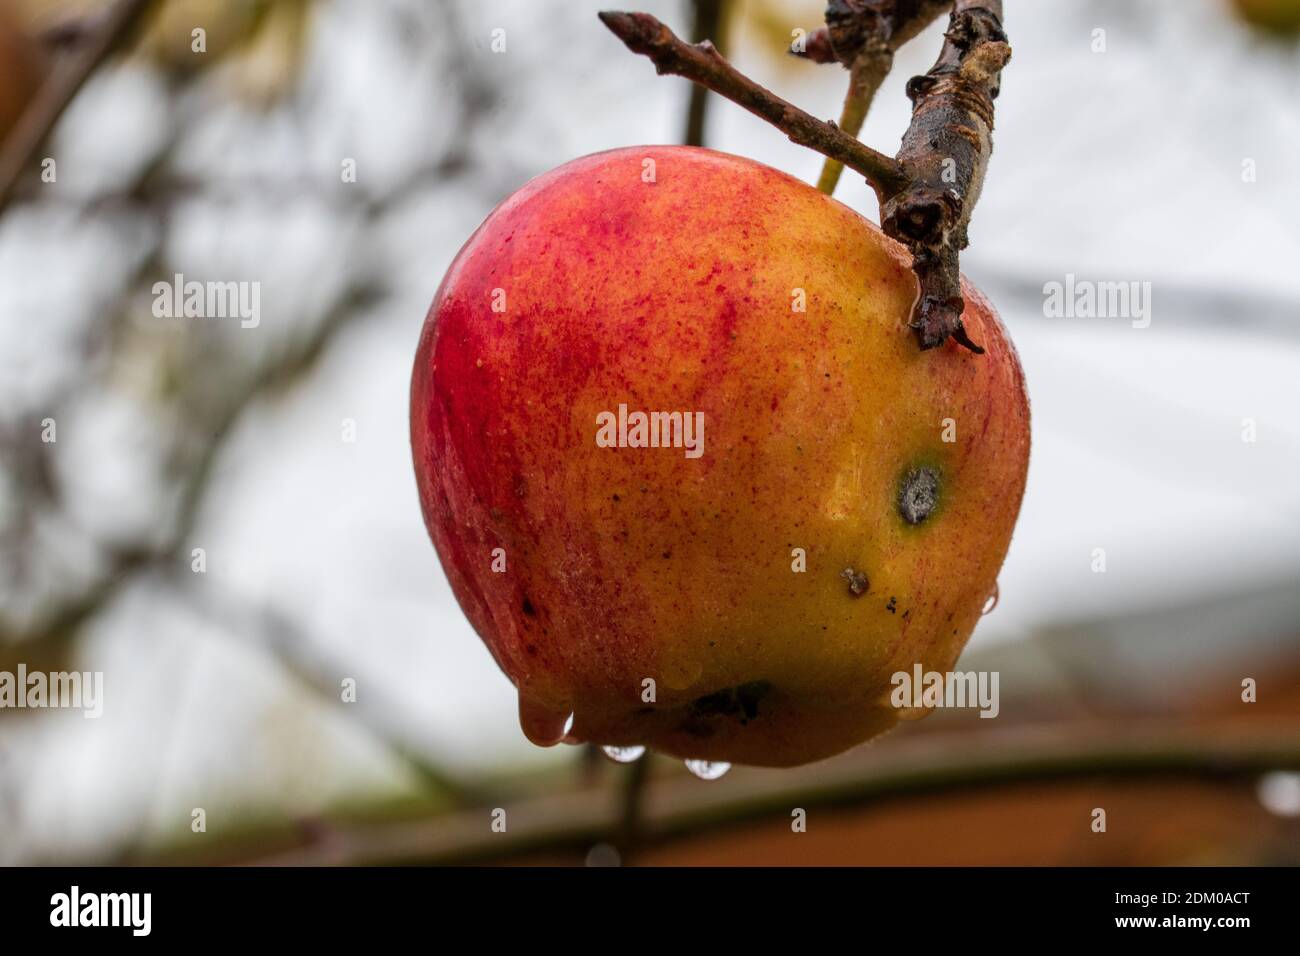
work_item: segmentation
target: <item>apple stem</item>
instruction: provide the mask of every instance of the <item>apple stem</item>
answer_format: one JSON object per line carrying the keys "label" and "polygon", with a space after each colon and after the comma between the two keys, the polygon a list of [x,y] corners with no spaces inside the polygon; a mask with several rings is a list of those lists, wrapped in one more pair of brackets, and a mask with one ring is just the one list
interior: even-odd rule
{"label": "apple stem", "polygon": [[[905,43],[917,35],[951,5],[952,0],[830,0],[825,13],[826,24],[807,38],[795,55],[821,63],[839,62],[849,71],[849,82],[839,126],[853,137],[859,134],[877,90],[892,69],[894,54]],[[829,195],[833,193],[844,167],[837,160],[826,158],[817,188]]]}
{"label": "apple stem", "polygon": [[[875,54],[865,54],[854,62],[850,69],[850,80],[839,122],[840,128],[849,135],[857,137],[860,132],[876,91],[892,66],[892,52],[877,50]],[[824,161],[817,188],[826,195],[833,195],[844,167],[840,161],[827,157]]]}

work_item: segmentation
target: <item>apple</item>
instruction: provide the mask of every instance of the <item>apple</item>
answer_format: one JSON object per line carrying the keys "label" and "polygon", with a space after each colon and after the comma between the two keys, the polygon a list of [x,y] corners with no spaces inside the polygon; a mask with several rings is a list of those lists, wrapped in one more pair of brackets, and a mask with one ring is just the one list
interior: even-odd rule
{"label": "apple", "polygon": [[753,161],[698,148],[646,146],[583,157],[534,179],[499,205],[460,250],[437,292],[420,336],[411,389],[411,444],[424,519],[459,605],[519,693],[523,730],[537,744],[588,741],[614,748],[646,747],[692,760],[786,766],[831,756],[925,710],[891,703],[894,674],[951,670],[996,585],[1026,483],[1030,414],[1016,353],[988,300],[966,283],[964,322],[984,356],[950,343],[922,353],[907,324],[917,288],[908,253],[860,215],[800,181]]}

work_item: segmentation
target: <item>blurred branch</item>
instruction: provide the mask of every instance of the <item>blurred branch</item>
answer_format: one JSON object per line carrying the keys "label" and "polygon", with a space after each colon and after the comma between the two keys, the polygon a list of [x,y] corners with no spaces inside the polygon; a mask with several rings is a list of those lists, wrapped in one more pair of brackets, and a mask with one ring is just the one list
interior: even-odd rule
{"label": "blurred branch", "polygon": [[310,333],[283,350],[275,360],[266,363],[240,387],[227,388],[221,393],[228,401],[216,406],[204,405],[202,420],[189,423],[195,433],[210,437],[187,468],[176,469],[185,476],[180,488],[178,508],[166,534],[160,540],[108,548],[106,569],[92,586],[64,601],[44,616],[36,628],[18,633],[0,633],[0,643],[71,639],[80,625],[102,608],[140,571],[182,559],[180,554],[191,535],[214,468],[226,442],[249,407],[315,366],[338,332],[382,294],[375,288],[355,287],[347,292]]}
{"label": "blurred branch", "polygon": [[[727,0],[692,0],[693,14],[691,37],[695,42],[710,41],[716,46],[725,46],[724,35],[725,17]],[[708,88],[699,84],[692,84],[690,91],[686,128],[683,139],[684,145],[701,146],[705,144],[704,133],[709,94]]]}
{"label": "blurred branch", "polygon": [[[103,565],[91,580],[55,597],[31,624],[0,625],[0,654],[12,652],[28,660],[68,652],[83,626],[141,576],[158,570],[183,583],[188,565],[184,556],[227,444],[248,411],[310,373],[341,331],[386,296],[391,276],[362,271],[330,306],[250,368],[223,360],[200,339],[186,352],[185,367],[174,370],[174,377],[186,385],[172,401],[176,424],[168,467],[176,505],[142,541],[109,545],[97,543]],[[169,142],[127,187],[90,200],[82,211],[90,217],[111,210],[129,215],[141,209],[164,226],[152,250],[125,284],[111,321],[92,323],[90,336],[98,342],[114,342],[131,308],[128,297],[139,283],[170,272],[161,256],[171,204],[209,193],[210,181],[176,172],[169,158],[179,136],[174,129]],[[258,185],[280,202],[290,186],[314,185],[330,197],[342,196],[363,222],[374,227],[415,190],[472,167],[466,148],[470,127],[483,119],[496,96],[495,86],[474,70],[460,81],[458,129],[462,132],[442,154],[427,157],[382,191],[327,189],[300,176],[283,181],[238,182],[243,191]],[[328,701],[339,701],[338,679],[305,633],[286,616],[271,609],[246,616],[266,638],[265,647],[287,672]],[[366,707],[348,711],[442,794],[471,803],[475,798],[472,789],[443,772],[400,732],[400,723],[381,709]],[[107,12],[62,25],[46,38],[49,44],[89,53],[91,46],[107,57],[109,36],[121,39],[127,31],[125,13],[142,11],[146,4],[121,4]],[[410,9],[425,12],[429,30],[446,28],[445,16],[414,3]],[[43,455],[47,447],[23,436],[19,448]],[[202,371],[221,363],[215,388],[212,374],[190,375],[194,361]],[[354,243],[360,248],[370,242],[370,233],[360,230]],[[94,381],[83,374],[74,380],[77,392]],[[59,197],[40,195],[42,203]]]}
{"label": "blurred branch", "polygon": [[153,0],[119,0],[106,14],[95,20],[92,31],[78,43],[76,50],[57,60],[53,73],[40,88],[0,148],[0,214],[4,210],[22,173],[29,168],[36,154],[65,110],[98,67],[131,37]]}
{"label": "blurred branch", "polygon": [[[224,390],[231,401],[205,411],[204,421],[192,423],[195,431],[211,438],[186,470],[178,510],[166,537],[152,546],[142,544],[112,551],[107,572],[96,583],[47,615],[38,631],[14,637],[15,647],[29,656],[34,645],[71,643],[82,624],[105,606],[142,571],[164,568],[177,583],[198,591],[181,569],[184,549],[193,531],[214,469],[227,440],[248,408],[315,366],[338,332],[383,295],[378,289],[358,285],[344,295],[310,334],[267,363],[242,387]],[[267,637],[262,645],[283,669],[326,700],[339,701],[341,673],[321,662],[319,651],[289,618],[269,608],[258,613],[244,612],[242,622]],[[348,711],[426,783],[461,806],[475,803],[478,792],[453,777],[403,737],[402,724],[386,710],[359,706]],[[236,602],[208,599],[203,606],[216,616],[218,607],[226,617],[236,614]]]}
{"label": "blurred branch", "polygon": [[224,621],[234,632],[246,637],[258,632],[265,638],[258,643],[282,669],[324,701],[338,705],[376,740],[408,766],[423,783],[460,806],[479,805],[484,799],[479,790],[463,783],[410,740],[409,728],[418,724],[404,719],[384,699],[377,707],[367,704],[366,699],[375,700],[363,691],[358,693],[357,701],[344,706],[341,699],[342,679],[349,676],[357,678],[358,685],[362,685],[359,675],[325,660],[319,646],[286,615],[269,606],[256,609],[242,608],[238,599],[229,594],[214,594],[209,583],[182,571],[174,571],[173,579],[208,617]]}
{"label": "blurred branch", "polygon": [[620,813],[616,845],[619,849],[623,862],[628,862],[636,851],[641,838],[645,798],[654,756],[648,752],[626,767],[620,790]]}
{"label": "blurred branch", "polygon": [[[643,847],[768,818],[787,817],[793,808],[865,807],[914,794],[940,794],[996,786],[1105,777],[1111,779],[1240,779],[1273,770],[1300,768],[1300,737],[1291,723],[1262,724],[1252,718],[1249,727],[1132,720],[1116,726],[1094,722],[993,731],[926,735],[879,744],[851,757],[814,764],[796,773],[737,767],[726,780],[710,785],[690,777],[659,781],[648,793],[638,844]],[[618,832],[621,809],[606,793],[585,791],[544,797],[509,805],[510,831],[493,834],[483,812],[452,814],[417,823],[359,826],[334,830],[329,847],[308,847],[252,861],[270,865],[470,864],[500,861],[537,853],[580,853]]]}

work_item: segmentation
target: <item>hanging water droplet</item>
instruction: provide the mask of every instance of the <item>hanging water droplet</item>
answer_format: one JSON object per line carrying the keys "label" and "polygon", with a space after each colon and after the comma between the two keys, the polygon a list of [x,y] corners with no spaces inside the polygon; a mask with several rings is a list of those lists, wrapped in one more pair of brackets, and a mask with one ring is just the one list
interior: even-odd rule
{"label": "hanging water droplet", "polygon": [[928,715],[933,708],[929,708],[922,706],[909,706],[896,709],[896,713],[897,719],[901,721],[914,721],[922,719]]}
{"label": "hanging water droplet", "polygon": [[570,711],[560,711],[526,695],[522,690],[519,699],[519,719],[522,732],[535,746],[550,747],[561,742],[573,726],[574,714]]}
{"label": "hanging water droplet", "polygon": [[719,779],[731,769],[731,764],[726,762],[718,762],[703,760],[687,759],[685,765],[690,773],[703,780],[709,781]]}
{"label": "hanging water droplet", "polygon": [[982,616],[990,614],[996,607],[998,603],[1000,590],[999,585],[996,581],[993,589],[987,598],[984,606],[981,612]]}
{"label": "hanging water droplet", "polygon": [[624,764],[636,762],[644,755],[646,747],[638,745],[624,747],[612,746],[603,746],[602,750],[607,757],[614,762]]}

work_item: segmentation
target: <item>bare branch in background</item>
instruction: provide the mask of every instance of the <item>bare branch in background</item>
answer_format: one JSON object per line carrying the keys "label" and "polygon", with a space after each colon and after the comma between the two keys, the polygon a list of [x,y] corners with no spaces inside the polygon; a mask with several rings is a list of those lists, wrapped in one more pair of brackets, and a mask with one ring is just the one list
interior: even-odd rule
{"label": "bare branch in background", "polygon": [[[88,543],[99,553],[98,571],[91,579],[65,582],[58,593],[47,598],[31,621],[0,619],[0,666],[8,654],[63,670],[87,624],[111,607],[122,593],[142,580],[161,580],[183,595],[193,582],[185,555],[230,442],[250,412],[308,377],[343,332],[372,315],[392,290],[395,278],[380,265],[360,267],[340,294],[249,365],[197,339],[166,372],[179,386],[167,400],[176,432],[169,436],[165,461],[166,484],[157,494],[164,503],[156,525],[138,540]],[[270,201],[281,201],[288,192],[320,196],[361,225],[351,240],[359,248],[369,247],[388,215],[412,194],[470,169],[470,129],[486,117],[497,96],[496,86],[468,65],[457,68],[458,95],[447,98],[457,110],[456,127],[465,133],[377,191],[337,190],[332,181],[296,176],[213,180],[213,176],[188,172],[173,159],[183,131],[174,129],[147,165],[127,183],[105,195],[83,198],[32,187],[34,177],[18,175],[16,194],[43,204],[62,203],[89,220],[110,211],[123,218],[142,217],[157,223],[157,233],[100,317],[90,325],[81,351],[91,373],[101,371],[97,357],[114,360],[133,338],[120,332],[137,308],[133,296],[159,276],[173,272],[163,257],[176,205],[196,197],[221,200],[237,182],[243,196],[262,193]],[[326,702],[338,701],[337,663],[323,654],[309,633],[283,612],[219,602],[212,615],[244,626],[245,637],[264,649],[290,679]],[[419,728],[389,710],[367,706],[346,711],[381,746],[405,763],[431,792],[460,806],[476,801],[478,790],[441,768],[416,735]],[[82,82],[94,72],[83,59],[93,48],[103,52],[94,68],[131,41],[124,13],[146,9],[148,3],[120,3],[105,11],[60,25],[44,37],[47,47],[59,49],[65,71],[77,63]],[[12,437],[0,432],[0,448],[24,469],[21,487],[30,493],[41,492],[49,447],[18,431]],[[103,380],[94,373],[72,378],[63,393],[42,402],[56,416]],[[211,388],[212,374],[190,374],[221,362],[219,387]],[[447,21],[433,10],[430,28],[442,29]],[[56,486],[45,495],[50,505],[62,503]],[[47,119],[46,134],[58,117],[35,107]],[[63,108],[76,92],[64,85]],[[30,141],[38,151],[46,135]]]}
{"label": "bare branch in background", "polygon": [[[723,34],[725,27],[727,0],[693,0],[694,17],[691,32],[692,39],[698,43],[708,40],[716,47],[725,46]],[[683,140],[684,145],[701,146],[705,144],[704,133],[709,95],[709,88],[695,83],[690,89],[686,128]]]}
{"label": "bare branch in background", "polygon": [[637,849],[642,837],[645,798],[654,757],[648,752],[624,769],[625,773],[619,793],[619,819],[617,837],[617,845],[624,863],[629,862]]}
{"label": "bare branch in background", "polygon": [[[650,847],[728,826],[788,816],[791,807],[869,807],[904,796],[945,794],[1000,785],[1105,777],[1109,779],[1246,780],[1270,770],[1300,768],[1300,742],[1287,720],[1262,725],[1251,719],[1249,729],[1190,721],[1139,720],[1120,725],[1091,721],[967,733],[924,735],[871,750],[855,759],[837,759],[810,766],[794,776],[747,768],[733,770],[726,787],[703,787],[693,778],[659,779],[649,793],[638,845]],[[581,791],[513,803],[509,833],[491,833],[481,823],[481,812],[449,814],[429,821],[338,828],[328,848],[309,846],[261,859],[262,864],[283,865],[466,864],[498,862],[531,854],[581,853],[618,832],[621,810],[602,792]]]}
{"label": "bare branch in background", "polygon": [[10,643],[30,647],[29,642],[73,641],[80,626],[109,604],[141,572],[183,559],[183,551],[196,524],[215,466],[228,440],[246,411],[267,395],[314,367],[339,332],[359,316],[362,310],[377,301],[376,289],[351,289],[311,332],[291,344],[239,386],[223,391],[224,403],[203,405],[186,424],[186,431],[210,438],[195,453],[175,462],[175,472],[182,476],[175,515],[166,532],[156,540],[108,548],[106,567],[94,584],[62,601],[45,613],[35,628],[19,633],[0,632],[0,645]]}
{"label": "bare branch in background", "polygon": [[[186,592],[201,613],[246,638],[262,637],[256,645],[265,650],[282,669],[323,702],[340,703],[341,678],[351,673],[348,667],[331,665],[315,641],[286,614],[273,607],[247,608],[229,594],[214,594],[209,583],[196,583],[195,576],[183,571],[173,573],[172,578],[178,588]],[[483,799],[479,790],[461,781],[437,763],[424,747],[412,739],[412,728],[418,727],[418,722],[406,719],[384,698],[378,707],[359,700],[347,707],[348,714],[388,751],[407,765],[424,785],[460,806],[478,805]]]}
{"label": "bare branch in background", "polygon": [[0,213],[4,210],[22,173],[29,169],[38,151],[65,110],[98,67],[131,38],[153,0],[119,0],[108,13],[94,21],[94,29],[89,36],[80,38],[74,51],[58,60],[51,75],[41,87],[0,148]]}

